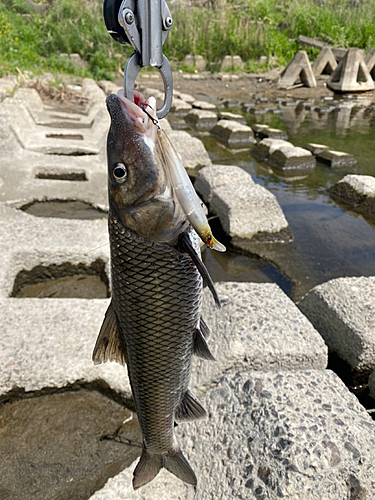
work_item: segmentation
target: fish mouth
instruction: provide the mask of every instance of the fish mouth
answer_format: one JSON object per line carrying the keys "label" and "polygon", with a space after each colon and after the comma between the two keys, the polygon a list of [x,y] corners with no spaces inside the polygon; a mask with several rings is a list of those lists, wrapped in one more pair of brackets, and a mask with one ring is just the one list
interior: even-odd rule
{"label": "fish mouth", "polygon": [[122,111],[126,120],[132,123],[135,131],[142,136],[152,136],[151,139],[155,139],[155,130],[158,123],[156,112],[156,100],[153,96],[146,100],[143,97],[141,93],[134,91],[134,95],[135,103],[125,97],[123,89],[120,89],[117,94]]}

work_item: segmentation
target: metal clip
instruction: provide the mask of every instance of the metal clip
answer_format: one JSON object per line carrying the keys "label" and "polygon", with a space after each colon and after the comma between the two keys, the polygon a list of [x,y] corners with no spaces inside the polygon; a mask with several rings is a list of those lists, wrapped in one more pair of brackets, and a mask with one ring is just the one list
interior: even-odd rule
{"label": "metal clip", "polygon": [[165,0],[129,0],[123,0],[118,13],[118,22],[123,29],[130,43],[133,47],[135,52],[128,60],[126,66],[124,74],[124,94],[128,99],[133,100],[134,96],[134,85],[136,78],[142,67],[149,66],[156,67],[161,75],[163,80],[165,97],[163,107],[156,113],[159,119],[165,117],[171,108],[173,87],[173,79],[169,61],[163,53],[162,48],[169,30],[171,29],[173,22],[170,12]]}

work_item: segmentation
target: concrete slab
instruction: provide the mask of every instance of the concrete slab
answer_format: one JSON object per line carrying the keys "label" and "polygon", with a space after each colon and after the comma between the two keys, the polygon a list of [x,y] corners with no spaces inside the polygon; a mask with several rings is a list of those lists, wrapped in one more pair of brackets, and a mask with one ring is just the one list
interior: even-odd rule
{"label": "concrete slab", "polygon": [[173,131],[168,134],[176,150],[181,156],[183,164],[189,175],[196,176],[199,169],[211,164],[210,158],[201,140],[195,137],[193,137],[185,131]]}
{"label": "concrete slab", "polygon": [[255,142],[252,129],[233,120],[220,120],[216,125],[210,132],[214,137],[225,143],[230,147],[237,148],[248,148],[254,144]]}
{"label": "concrete slab", "polygon": [[284,241],[288,232],[288,242],[291,238],[288,223],[274,195],[262,186],[255,184],[250,175],[242,171],[239,167],[229,166],[212,165],[201,170],[198,174],[195,186],[197,191],[202,197],[205,203],[209,203],[209,211],[218,215],[221,224],[227,235],[231,237],[231,242],[234,247],[246,251],[246,243],[257,241],[267,242]]}
{"label": "concrete slab", "polygon": [[374,82],[371,76],[364,59],[363,51],[357,48],[350,48],[339,63],[327,82],[327,87],[334,91],[347,92],[359,92],[371,90],[375,88]]}
{"label": "concrete slab", "polygon": [[335,151],[326,149],[318,153],[316,157],[319,162],[323,163],[333,169],[339,169],[344,168],[342,169],[350,168],[357,164],[357,161],[353,155],[343,152]]}
{"label": "concrete slab", "polygon": [[375,177],[362,175],[353,175],[349,174],[328,189],[328,192],[335,197],[348,204],[354,209],[359,212],[375,215]]}
{"label": "concrete slab", "polygon": [[200,109],[192,109],[185,117],[185,121],[194,128],[198,130],[205,130],[207,131],[212,129],[216,124],[218,120],[217,114],[212,111]]}
{"label": "concrete slab", "polygon": [[327,348],[322,338],[296,306],[275,283],[237,283],[228,282],[215,284],[222,304],[220,311],[216,306],[208,289],[204,289],[202,315],[211,330],[209,342],[210,349],[218,362],[209,362],[195,358],[190,385],[196,394],[201,395],[218,382],[224,373],[234,373],[251,370],[271,371],[280,370],[325,369],[327,365]]}
{"label": "concrete slab", "polygon": [[354,369],[368,371],[375,367],[375,304],[374,300],[375,292],[375,277],[354,277],[352,278],[338,278],[313,288],[299,303],[299,307],[323,337],[330,350],[334,351]]}
{"label": "concrete slab", "polygon": [[312,88],[316,87],[316,82],[308,57],[306,51],[298,51],[297,53],[282,72],[278,84],[277,83],[278,88],[285,89],[292,86],[296,83],[297,79],[300,78],[303,84],[308,87]]}
{"label": "concrete slab", "polygon": [[332,51],[330,47],[323,47],[313,65],[312,70],[315,77],[324,74],[331,74],[336,69],[337,63]]}

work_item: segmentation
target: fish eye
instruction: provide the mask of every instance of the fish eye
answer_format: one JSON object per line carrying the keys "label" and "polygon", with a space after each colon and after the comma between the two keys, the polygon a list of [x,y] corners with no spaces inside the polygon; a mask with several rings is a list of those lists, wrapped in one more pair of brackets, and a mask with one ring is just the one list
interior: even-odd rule
{"label": "fish eye", "polygon": [[113,175],[117,182],[122,183],[126,180],[127,176],[127,170],[124,164],[122,163],[116,163],[113,168]]}

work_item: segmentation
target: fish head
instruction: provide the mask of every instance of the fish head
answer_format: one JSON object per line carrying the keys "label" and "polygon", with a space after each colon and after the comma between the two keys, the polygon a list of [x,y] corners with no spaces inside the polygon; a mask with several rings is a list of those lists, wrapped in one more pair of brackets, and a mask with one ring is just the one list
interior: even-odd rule
{"label": "fish head", "polygon": [[106,103],[111,119],[111,124],[108,136],[107,145],[109,198],[111,210],[120,218],[121,223],[140,234],[154,241],[169,241],[178,235],[186,226],[186,218],[174,200],[158,139],[157,129],[156,100],[152,97],[146,101],[139,93],[135,92],[135,100],[139,105],[125,98],[121,89],[117,96],[113,94],[107,97]]}

